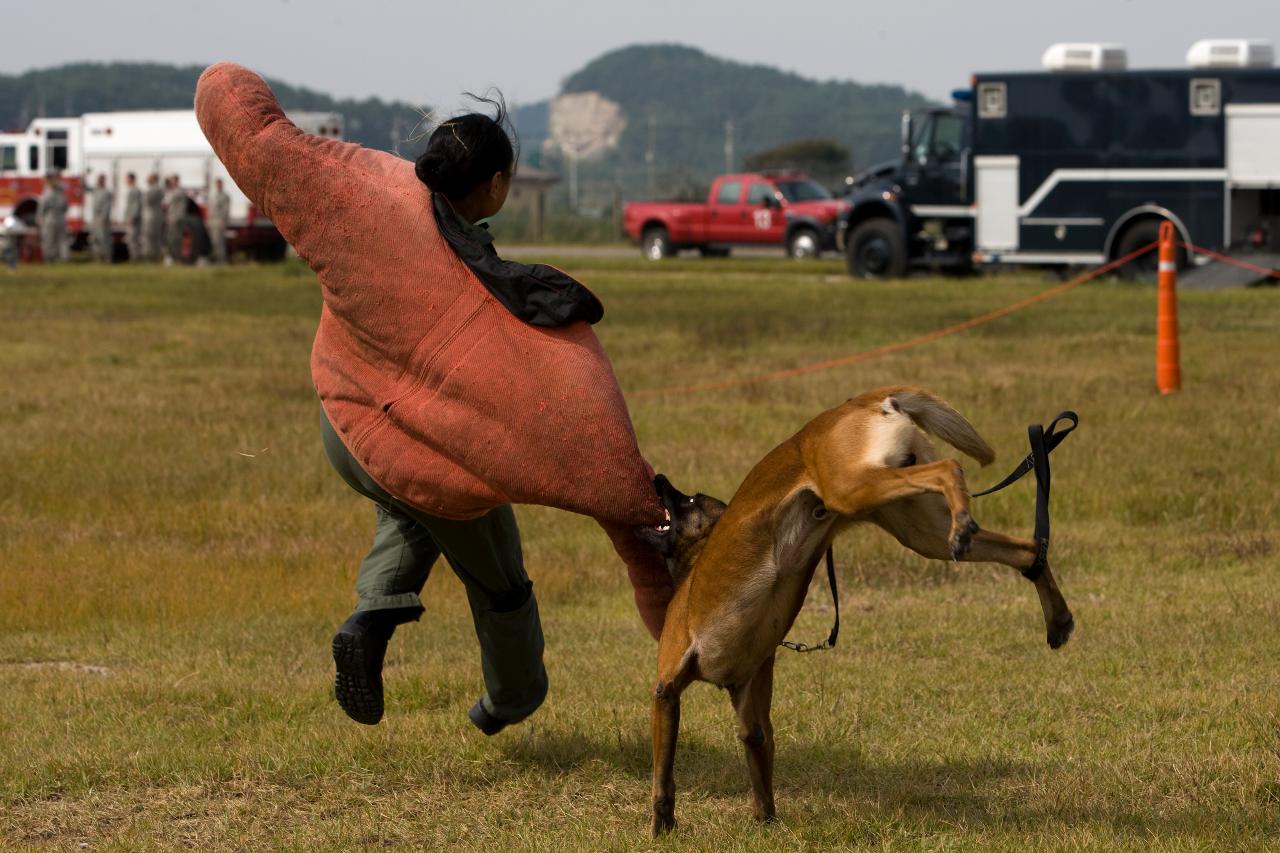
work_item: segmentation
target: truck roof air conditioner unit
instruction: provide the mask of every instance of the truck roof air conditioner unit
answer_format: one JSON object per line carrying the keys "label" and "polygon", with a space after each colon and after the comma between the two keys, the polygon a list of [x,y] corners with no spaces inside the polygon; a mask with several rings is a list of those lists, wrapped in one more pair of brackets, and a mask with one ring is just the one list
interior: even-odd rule
{"label": "truck roof air conditioner unit", "polygon": [[1191,46],[1186,57],[1188,65],[1195,68],[1271,68],[1274,62],[1274,51],[1270,42],[1256,39],[1206,39],[1197,42]]}
{"label": "truck roof air conditioner unit", "polygon": [[1042,58],[1043,67],[1053,71],[1113,71],[1124,70],[1127,66],[1127,55],[1123,46],[1116,44],[1090,43],[1059,43],[1051,46],[1046,50]]}

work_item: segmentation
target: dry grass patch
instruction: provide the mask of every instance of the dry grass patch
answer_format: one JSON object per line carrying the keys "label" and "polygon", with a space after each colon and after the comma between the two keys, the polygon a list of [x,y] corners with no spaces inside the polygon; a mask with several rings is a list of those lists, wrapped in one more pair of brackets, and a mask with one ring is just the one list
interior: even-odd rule
{"label": "dry grass patch", "polygon": [[[838,544],[845,622],[836,651],[781,660],[776,693],[779,825],[755,827],[726,696],[702,685],[688,691],[678,763],[681,829],[655,845],[646,839],[649,780],[647,698],[655,648],[639,626],[621,568],[591,521],[536,507],[517,510],[546,624],[552,695],[534,719],[492,740],[479,736],[463,716],[480,689],[477,655],[460,585],[439,565],[426,586],[427,616],[397,635],[389,655],[387,720],[373,729],[351,724],[332,702],[327,639],[350,607],[355,569],[371,535],[371,510],[326,468],[306,365],[320,299],[308,272],[288,266],[223,270],[57,268],[0,279],[0,435],[0,566],[0,838],[17,845],[117,849],[352,849],[374,847],[543,850],[1112,849],[1266,849],[1280,832],[1280,646],[1276,548],[1280,310],[1275,289],[1183,295],[1184,392],[1165,399],[1153,394],[1153,290],[1103,282],[923,348],[789,381],[692,396],[635,398],[632,409],[645,454],[679,486],[728,497],[751,465],[814,414],[874,385],[911,381],[936,390],[968,415],[1002,454],[998,471],[969,470],[972,487],[989,485],[1025,451],[1025,425],[1071,405],[1083,426],[1054,457],[1055,568],[1080,627],[1068,648],[1049,653],[1031,587],[1003,569],[924,562],[875,531],[858,531]],[[831,263],[566,259],[558,262],[589,282],[609,308],[599,330],[626,389],[692,384],[811,363],[922,333],[998,307],[1047,285],[1030,276],[856,284]],[[1025,485],[976,502],[977,520],[993,529],[1030,530],[1032,491]],[[828,629],[830,604],[820,579],[792,636],[816,640]]]}

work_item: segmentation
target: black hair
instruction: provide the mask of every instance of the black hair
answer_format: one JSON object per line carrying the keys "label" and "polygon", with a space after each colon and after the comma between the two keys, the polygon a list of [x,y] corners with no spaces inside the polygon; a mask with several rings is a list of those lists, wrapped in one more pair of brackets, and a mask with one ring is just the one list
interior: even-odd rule
{"label": "black hair", "polygon": [[426,149],[416,160],[415,171],[418,178],[432,190],[452,199],[463,198],[498,172],[514,172],[518,149],[514,131],[510,126],[507,108],[500,92],[493,90],[494,98],[466,94],[468,98],[494,108],[495,116],[474,112],[454,117],[442,122],[430,136]]}

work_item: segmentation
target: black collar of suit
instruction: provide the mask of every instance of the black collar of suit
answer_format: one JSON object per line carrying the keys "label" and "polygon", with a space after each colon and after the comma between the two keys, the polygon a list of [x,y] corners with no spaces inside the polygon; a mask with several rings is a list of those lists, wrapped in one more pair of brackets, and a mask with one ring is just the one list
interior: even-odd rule
{"label": "black collar of suit", "polygon": [[444,196],[435,192],[432,197],[435,219],[442,235],[456,253],[491,293],[513,314],[525,322],[535,326],[558,327],[581,321],[594,324],[603,317],[603,305],[587,288],[560,270],[541,264],[528,265],[500,259],[491,244],[481,243],[468,234],[457,214]]}

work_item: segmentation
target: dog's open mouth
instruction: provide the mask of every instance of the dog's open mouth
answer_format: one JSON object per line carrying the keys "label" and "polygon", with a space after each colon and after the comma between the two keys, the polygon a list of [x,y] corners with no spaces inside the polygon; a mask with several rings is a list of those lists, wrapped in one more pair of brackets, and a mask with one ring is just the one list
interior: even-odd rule
{"label": "dog's open mouth", "polygon": [[654,526],[655,531],[662,533],[668,532],[671,528],[671,515],[668,510],[664,509],[665,521],[662,523]]}

